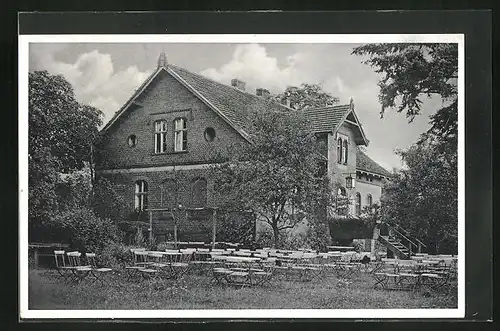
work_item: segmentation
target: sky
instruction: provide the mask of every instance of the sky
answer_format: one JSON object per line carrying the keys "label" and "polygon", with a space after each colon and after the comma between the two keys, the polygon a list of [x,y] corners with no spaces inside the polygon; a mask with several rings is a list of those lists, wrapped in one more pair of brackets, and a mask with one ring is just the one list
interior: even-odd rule
{"label": "sky", "polygon": [[46,70],[52,74],[61,74],[72,84],[77,98],[80,102],[94,106],[104,111],[104,125],[126,101],[140,84],[155,70],[159,54],[165,51],[168,63],[182,67],[228,85],[233,77],[244,81],[248,92],[255,93],[255,89],[260,87],[268,89],[272,93],[280,93],[289,85],[297,86],[303,83],[320,84],[323,90],[340,99],[339,104],[346,104],[353,98],[356,113],[370,142],[366,150],[368,155],[386,169],[401,168],[400,158],[393,152],[397,149],[405,149],[412,145],[429,126],[429,118],[442,104],[439,98],[423,99],[423,112],[410,123],[404,114],[389,108],[381,119],[377,83],[381,77],[373,68],[363,63],[366,58],[350,54],[352,49],[360,44],[292,44],[182,43],[31,43],[29,50],[29,71]]}

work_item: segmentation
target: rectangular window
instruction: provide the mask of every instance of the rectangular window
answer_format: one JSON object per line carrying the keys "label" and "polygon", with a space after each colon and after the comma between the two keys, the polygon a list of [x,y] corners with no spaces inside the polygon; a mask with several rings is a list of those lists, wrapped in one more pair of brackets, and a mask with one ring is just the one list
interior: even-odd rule
{"label": "rectangular window", "polygon": [[187,149],[187,129],[186,120],[183,118],[179,118],[174,121],[174,128],[175,132],[174,139],[174,151],[178,152],[181,151],[186,151]]}
{"label": "rectangular window", "polygon": [[162,153],[166,152],[167,142],[167,125],[166,121],[161,120],[163,121],[156,121],[155,124],[155,153]]}
{"label": "rectangular window", "polygon": [[147,182],[143,180],[140,180],[135,182],[135,209],[141,211],[147,209],[148,205],[147,192],[148,194],[148,187]]}

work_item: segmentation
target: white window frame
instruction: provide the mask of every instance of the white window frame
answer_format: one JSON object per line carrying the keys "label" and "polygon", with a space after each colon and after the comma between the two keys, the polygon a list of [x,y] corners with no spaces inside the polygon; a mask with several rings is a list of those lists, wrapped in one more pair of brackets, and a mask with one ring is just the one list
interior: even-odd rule
{"label": "white window frame", "polygon": [[147,181],[143,180],[137,180],[135,183],[135,198],[134,205],[135,209],[139,211],[143,211],[147,205],[148,185]]}
{"label": "white window frame", "polygon": [[155,121],[155,128],[154,143],[155,153],[157,154],[161,153],[165,153],[167,149],[167,121],[163,120],[157,120],[159,121]]}
{"label": "white window frame", "polygon": [[343,164],[347,164],[348,160],[348,153],[349,141],[348,137],[344,137],[344,139],[342,139],[342,162]]}
{"label": "white window frame", "polygon": [[186,119],[181,117],[182,118],[176,118],[174,121],[174,150],[175,152],[179,152],[186,151],[187,149],[187,123]]}

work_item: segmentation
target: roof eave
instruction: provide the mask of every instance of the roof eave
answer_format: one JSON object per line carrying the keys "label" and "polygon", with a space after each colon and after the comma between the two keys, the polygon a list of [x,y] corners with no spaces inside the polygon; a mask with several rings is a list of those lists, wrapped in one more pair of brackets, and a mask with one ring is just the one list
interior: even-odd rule
{"label": "roof eave", "polygon": [[168,68],[167,71],[171,76],[184,86],[190,91],[218,115],[229,125],[241,135],[247,142],[251,142],[250,136],[244,131],[236,125],[224,114],[214,105],[200,92],[193,87],[187,82],[177,73],[172,68]]}
{"label": "roof eave", "polygon": [[122,115],[135,101],[144,91],[159,73],[166,68],[162,67],[158,67],[143,83],[135,92],[125,103],[111,120],[101,129],[100,134],[104,134]]}

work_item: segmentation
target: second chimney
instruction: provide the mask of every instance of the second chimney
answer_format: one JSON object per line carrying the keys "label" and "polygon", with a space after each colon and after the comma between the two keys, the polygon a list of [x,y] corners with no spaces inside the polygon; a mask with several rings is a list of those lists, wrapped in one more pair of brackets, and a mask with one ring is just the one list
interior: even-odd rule
{"label": "second chimney", "polygon": [[270,96],[270,94],[269,90],[261,88],[257,88],[256,91],[256,95],[259,96],[263,97],[265,98]]}
{"label": "second chimney", "polygon": [[237,79],[232,79],[231,82],[231,86],[235,87],[243,91],[245,91],[245,82],[241,81]]}

